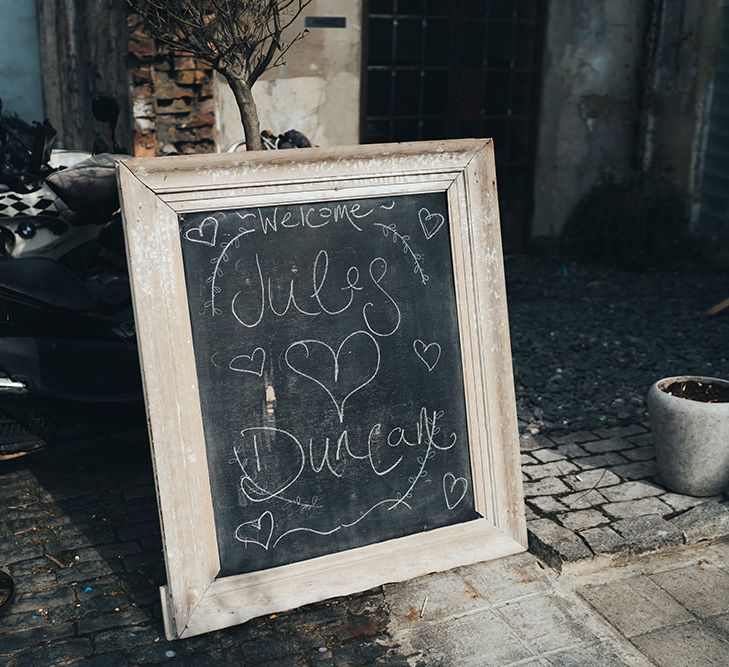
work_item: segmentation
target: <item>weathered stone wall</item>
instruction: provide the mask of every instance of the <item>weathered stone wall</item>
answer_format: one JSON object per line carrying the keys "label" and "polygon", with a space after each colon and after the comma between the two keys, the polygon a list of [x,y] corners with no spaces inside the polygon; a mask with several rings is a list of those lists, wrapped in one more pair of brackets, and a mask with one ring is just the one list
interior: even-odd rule
{"label": "weathered stone wall", "polygon": [[535,211],[532,229],[533,236],[558,234],[578,199],[605,175],[624,176],[633,166],[637,126],[639,86],[647,5],[646,0],[562,0],[550,3],[544,50],[541,114],[535,181]]}
{"label": "weathered stone wall", "polygon": [[136,16],[131,15],[128,20],[130,32],[129,45],[129,59],[131,74],[131,91],[134,126],[134,156],[154,156],[175,153],[203,153],[215,151],[215,106],[212,68],[190,54],[174,52],[145,33]]}
{"label": "weathered stone wall", "polygon": [[[257,104],[261,128],[270,130],[277,134],[293,128],[303,132],[315,145],[343,145],[359,143],[361,44],[361,0],[314,0],[283,37],[288,38],[304,29],[305,16],[338,16],[346,18],[346,28],[314,28],[285,55],[286,65],[269,71],[253,86],[253,94]],[[237,107],[229,87],[222,78],[216,76],[218,123],[218,145],[223,149],[232,142],[242,139],[244,134]]]}
{"label": "weathered stone wall", "polygon": [[[689,204],[696,200],[700,189],[702,144],[706,98],[710,88],[719,33],[721,0],[561,0],[550,4],[544,51],[541,114],[535,183],[535,211],[531,236],[557,235],[580,197],[607,175],[619,179],[638,169],[658,171],[672,179]],[[655,33],[651,34],[651,21],[655,21]]]}
{"label": "weathered stone wall", "polygon": [[720,44],[722,10],[722,0],[674,0],[663,3],[660,36],[656,46],[655,67],[649,116],[650,120],[646,157],[654,168],[661,170],[673,180],[692,206],[692,222],[697,222],[703,167],[703,154],[705,149],[707,116],[718,49]]}

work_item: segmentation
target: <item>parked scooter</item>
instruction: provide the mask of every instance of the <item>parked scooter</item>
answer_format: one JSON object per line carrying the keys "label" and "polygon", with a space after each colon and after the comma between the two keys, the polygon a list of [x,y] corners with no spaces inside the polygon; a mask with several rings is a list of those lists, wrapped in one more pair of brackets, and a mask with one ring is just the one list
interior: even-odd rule
{"label": "parked scooter", "polygon": [[[52,157],[45,155],[41,165],[33,147],[24,152],[18,144],[23,138],[16,132],[2,132],[9,124],[5,117],[0,118],[0,140],[1,184],[15,187],[0,193],[0,391],[21,393],[25,392],[77,401],[110,402],[141,402],[142,396],[121,219],[119,214],[114,167],[118,155],[103,153],[92,155],[63,170],[52,164]],[[113,131],[119,111],[118,105],[103,99],[94,103],[94,116],[111,124],[113,148],[118,150]],[[96,149],[110,149],[97,143]]]}

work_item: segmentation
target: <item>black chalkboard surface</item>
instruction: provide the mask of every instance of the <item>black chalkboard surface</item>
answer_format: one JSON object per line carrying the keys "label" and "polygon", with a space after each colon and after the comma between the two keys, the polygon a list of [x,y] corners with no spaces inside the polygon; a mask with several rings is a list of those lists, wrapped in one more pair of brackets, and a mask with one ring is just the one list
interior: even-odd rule
{"label": "black chalkboard surface", "polygon": [[439,193],[205,212],[178,216],[221,568],[220,577],[265,569],[478,518],[474,506],[446,194]]}

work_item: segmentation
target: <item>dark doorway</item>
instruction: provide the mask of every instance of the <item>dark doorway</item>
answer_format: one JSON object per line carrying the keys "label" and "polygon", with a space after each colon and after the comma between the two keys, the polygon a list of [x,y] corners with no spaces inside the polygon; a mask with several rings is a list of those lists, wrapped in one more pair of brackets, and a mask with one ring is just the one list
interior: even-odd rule
{"label": "dark doorway", "polygon": [[527,242],[533,203],[533,179],[538,110],[538,101],[545,0],[364,0],[362,120],[361,138],[364,143],[392,142],[449,138],[494,137],[504,245],[510,253],[523,250]]}

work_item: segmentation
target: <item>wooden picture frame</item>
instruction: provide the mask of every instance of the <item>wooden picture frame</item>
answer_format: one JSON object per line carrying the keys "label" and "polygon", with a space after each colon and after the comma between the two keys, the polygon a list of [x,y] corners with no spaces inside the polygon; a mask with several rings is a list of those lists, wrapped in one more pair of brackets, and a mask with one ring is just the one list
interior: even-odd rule
{"label": "wooden picture frame", "polygon": [[[331,597],[362,591],[375,586],[523,551],[527,545],[492,140],[482,139],[161,158],[128,159],[118,163],[118,174],[168,581],[160,590],[167,638],[185,638]],[[219,561],[177,215],[195,211],[445,191],[447,197],[475,507],[483,518],[257,572],[219,578]]]}

